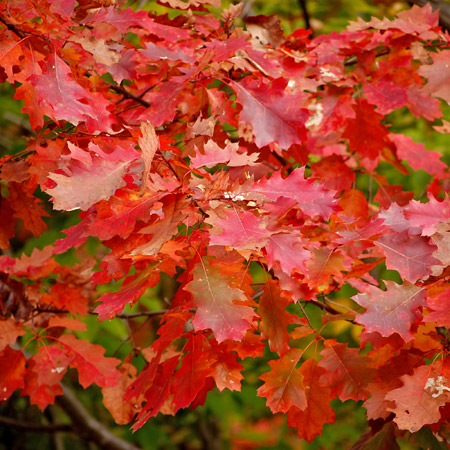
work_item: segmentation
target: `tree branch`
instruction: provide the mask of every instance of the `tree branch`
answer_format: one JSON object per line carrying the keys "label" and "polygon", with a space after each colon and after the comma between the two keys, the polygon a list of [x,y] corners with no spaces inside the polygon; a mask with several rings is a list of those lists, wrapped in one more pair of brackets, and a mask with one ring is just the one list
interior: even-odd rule
{"label": "tree branch", "polygon": [[71,390],[66,386],[62,385],[64,393],[63,396],[56,397],[56,402],[70,418],[72,422],[72,429],[82,437],[97,444],[99,448],[111,450],[140,450],[139,448],[127,442],[115,435],[103,424],[90,415]]}
{"label": "tree branch", "polygon": [[0,16],[0,22],[4,24],[6,27],[8,29],[14,33],[21,39],[23,39],[25,36],[22,32],[13,25],[7,22],[4,18]]}
{"label": "tree branch", "polygon": [[137,96],[127,90],[121,86],[108,83],[109,89],[110,89],[114,91],[119,94],[123,95],[125,97],[135,101],[143,106],[147,107],[151,106],[151,104],[145,100],[140,97]]}
{"label": "tree branch", "polygon": [[46,425],[17,421],[8,417],[0,416],[0,424],[8,427],[27,432],[49,433],[66,432],[75,432],[71,425],[65,424],[60,424]]}
{"label": "tree branch", "polygon": [[114,317],[128,319],[145,316],[149,317],[166,314],[165,313],[169,310],[165,309],[161,309],[163,310],[145,311],[133,313],[126,313],[118,314]]}
{"label": "tree branch", "polygon": [[298,0],[299,5],[302,11],[303,16],[305,24],[305,28],[311,30],[312,33],[313,31],[313,30],[311,26],[309,13],[307,7],[306,0]]}
{"label": "tree branch", "polygon": [[409,3],[412,3],[422,7],[429,3],[431,4],[433,11],[439,8],[439,23],[442,27],[448,31],[450,31],[450,4],[442,0],[410,0]]}

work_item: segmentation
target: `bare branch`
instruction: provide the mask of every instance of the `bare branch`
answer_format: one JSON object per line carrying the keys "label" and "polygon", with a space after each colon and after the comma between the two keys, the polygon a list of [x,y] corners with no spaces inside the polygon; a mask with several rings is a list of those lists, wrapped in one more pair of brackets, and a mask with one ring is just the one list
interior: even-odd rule
{"label": "bare branch", "polygon": [[97,444],[99,448],[111,450],[141,450],[132,444],[127,442],[115,435],[103,424],[90,415],[71,390],[66,386],[62,385],[64,391],[64,395],[56,398],[57,405],[71,418],[73,430],[82,437]]}
{"label": "bare branch", "polygon": [[71,425],[65,424],[58,424],[44,425],[40,424],[17,421],[8,417],[0,416],[0,424],[8,427],[27,432],[47,433],[68,432],[75,432]]}
{"label": "bare branch", "polygon": [[139,96],[137,96],[127,90],[123,87],[122,86],[113,84],[107,83],[110,89],[114,91],[119,94],[123,95],[125,97],[135,101],[143,106],[148,107],[152,104],[143,99]]}
{"label": "bare branch", "polygon": [[127,319],[145,316],[149,317],[166,314],[165,313],[169,310],[165,309],[161,309],[163,310],[145,311],[133,313],[127,313],[117,314],[116,317],[118,318],[122,318]]}
{"label": "bare branch", "polygon": [[11,24],[7,22],[4,18],[0,16],[0,22],[4,24],[7,28],[8,29],[14,33],[21,39],[23,39],[25,36],[18,28]]}
{"label": "bare branch", "polygon": [[311,26],[309,13],[307,7],[306,0],[298,0],[299,5],[302,11],[303,16],[305,24],[305,28],[311,30],[313,33],[313,30]]}

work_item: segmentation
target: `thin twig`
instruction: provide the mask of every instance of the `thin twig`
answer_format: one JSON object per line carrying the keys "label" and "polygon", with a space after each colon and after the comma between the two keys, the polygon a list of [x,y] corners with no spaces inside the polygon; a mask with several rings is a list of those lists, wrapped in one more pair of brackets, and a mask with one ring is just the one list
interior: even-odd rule
{"label": "thin twig", "polygon": [[303,17],[305,24],[305,28],[311,30],[312,33],[313,31],[313,30],[311,26],[309,13],[307,7],[306,0],[298,0],[299,5],[302,11]]}
{"label": "thin twig", "polygon": [[[358,62],[358,58],[355,56],[353,56],[344,61],[344,65],[347,66],[355,64]],[[389,50],[388,49],[385,49],[378,51],[375,56],[378,57],[383,56],[389,54]]]}
{"label": "thin twig", "polygon": [[28,432],[48,433],[67,432],[75,432],[71,425],[65,424],[53,424],[47,425],[31,423],[17,421],[8,417],[0,416],[0,425],[2,425],[16,429]]}
{"label": "thin twig", "polygon": [[89,413],[75,395],[68,387],[63,385],[64,395],[56,397],[56,402],[61,409],[71,418],[73,430],[83,438],[95,443],[99,448],[113,450],[139,450],[139,448],[115,435],[102,423],[98,421],[92,416]]}
{"label": "thin twig", "polygon": [[313,327],[309,317],[306,313],[306,312],[301,302],[298,302],[298,303],[303,314],[307,321],[310,328],[313,329],[315,328]]}
{"label": "thin twig", "polygon": [[23,39],[25,36],[18,28],[4,20],[4,18],[0,16],[0,22],[4,24],[7,28],[8,29],[14,33],[21,39]]}
{"label": "thin twig", "polygon": [[133,313],[127,313],[117,314],[116,317],[119,318],[128,319],[145,316],[149,317],[166,314],[165,313],[169,310],[165,309],[161,309],[163,310],[145,311]]}
{"label": "thin twig", "polygon": [[[152,105],[151,104],[139,96],[137,96],[126,89],[123,86],[109,83],[105,81],[109,88],[119,94],[120,94],[129,99],[131,99],[145,107],[149,107]],[[85,75],[85,76],[89,78],[92,74],[91,72],[87,71],[86,70]]]}
{"label": "thin twig", "polygon": [[328,312],[331,314],[336,315],[341,313],[332,307],[329,305],[322,303],[321,302],[317,300],[312,299],[310,300],[305,300],[306,303],[311,303],[323,310]]}
{"label": "thin twig", "polygon": [[[154,316],[161,315],[168,311],[167,309],[161,309],[163,310],[145,311],[134,313],[124,313],[118,314],[114,317],[125,319],[128,319],[137,317],[146,316]],[[48,309],[42,308],[35,308],[34,311],[40,313],[68,314],[69,312],[68,310],[54,309],[46,308]],[[96,311],[90,310],[89,314],[93,315],[97,315]]]}
{"label": "thin twig", "polygon": [[130,92],[123,87],[119,85],[115,85],[113,84],[107,83],[110,89],[122,95],[127,98],[131,99],[145,107],[149,107],[152,105],[151,104],[139,96],[137,96],[134,94]]}

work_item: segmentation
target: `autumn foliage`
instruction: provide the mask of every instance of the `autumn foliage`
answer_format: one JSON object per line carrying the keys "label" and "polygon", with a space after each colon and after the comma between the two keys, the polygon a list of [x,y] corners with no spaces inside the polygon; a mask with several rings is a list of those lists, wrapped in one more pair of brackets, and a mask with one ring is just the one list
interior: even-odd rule
{"label": "autumn foliage", "polygon": [[[15,100],[21,100],[33,131],[23,152],[0,158],[2,184],[0,210],[0,296],[0,398],[5,401],[18,389],[42,410],[63,393],[60,383],[69,368],[77,370],[79,383],[85,388],[95,383],[103,389],[104,403],[118,423],[130,423],[135,431],[159,413],[172,414],[183,408],[201,406],[212,389],[240,391],[244,359],[271,355],[257,392],[273,413],[286,413],[288,424],[309,442],[322,432],[324,423],[334,423],[333,399],[361,401],[373,428],[361,438],[361,446],[377,439],[394,450],[396,437],[428,427],[440,440],[449,438],[450,396],[450,284],[450,212],[448,170],[439,153],[395,130],[391,120],[399,110],[433,124],[432,132],[449,134],[450,124],[442,119],[450,98],[450,36],[438,26],[438,13],[429,6],[403,11],[394,19],[351,22],[344,32],[311,38],[305,29],[285,36],[276,20],[258,15],[239,27],[240,5],[220,10],[220,0],[161,1],[182,12],[174,18],[88,0],[11,0],[0,3],[0,79],[15,86]],[[132,352],[123,359],[104,356],[105,348],[80,338],[86,315],[95,314],[99,320],[130,320],[130,308],[136,316],[158,318],[159,329],[148,345],[135,344]],[[47,228],[47,218],[56,211],[79,211],[78,222],[64,230],[64,237],[28,256],[7,250],[19,224],[37,237]],[[173,295],[159,311],[151,311],[139,299],[164,279],[176,280]],[[391,171],[407,175],[423,170],[430,176],[424,191],[418,195],[389,180]],[[348,322],[361,331],[356,343],[327,331],[335,321]],[[79,263],[68,265],[61,256],[75,248]],[[99,243],[93,255],[86,250],[91,241]],[[380,276],[385,267],[393,276],[387,281]],[[46,197],[54,212],[43,204]]]}

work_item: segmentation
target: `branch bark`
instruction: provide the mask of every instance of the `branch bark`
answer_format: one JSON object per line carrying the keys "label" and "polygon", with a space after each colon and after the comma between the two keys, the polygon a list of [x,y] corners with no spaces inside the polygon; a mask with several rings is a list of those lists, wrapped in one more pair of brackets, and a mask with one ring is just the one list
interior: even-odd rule
{"label": "branch bark", "polygon": [[439,9],[439,22],[442,27],[448,31],[450,31],[450,4],[442,0],[410,0],[410,2],[419,6],[422,7],[429,3],[431,4],[433,10]]}
{"label": "branch bark", "polygon": [[105,425],[98,421],[88,413],[84,407],[74,394],[68,387],[63,385],[64,395],[56,398],[56,403],[70,418],[72,422],[72,427],[74,431],[82,437],[98,445],[100,449],[115,450],[140,450],[139,448],[125,441],[112,433]]}
{"label": "branch bark", "polygon": [[68,432],[74,432],[72,426],[67,424],[55,424],[47,425],[31,423],[18,421],[4,416],[0,416],[0,425],[2,425],[19,430],[27,432],[47,433]]}
{"label": "branch bark", "polygon": [[306,0],[298,0],[299,5],[302,12],[305,24],[305,28],[310,30],[313,32],[310,21],[310,16],[307,7]]}

